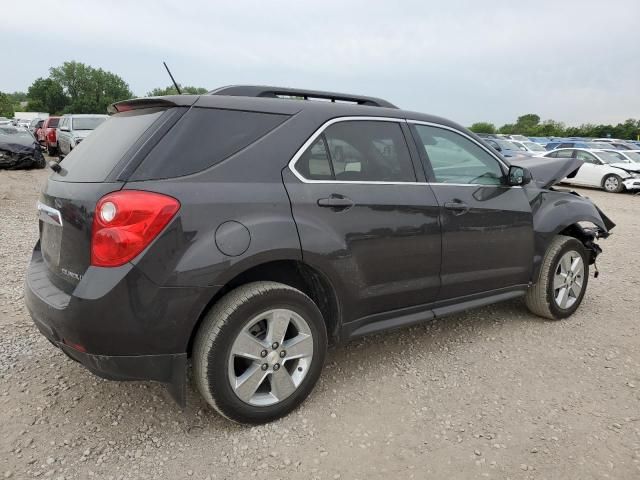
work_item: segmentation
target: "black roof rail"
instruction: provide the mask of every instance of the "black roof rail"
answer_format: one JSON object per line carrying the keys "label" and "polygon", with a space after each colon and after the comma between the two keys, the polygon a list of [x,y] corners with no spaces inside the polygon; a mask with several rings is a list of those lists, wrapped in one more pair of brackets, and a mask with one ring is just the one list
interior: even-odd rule
{"label": "black roof rail", "polygon": [[237,85],[222,87],[207,93],[210,95],[223,95],[232,96],[255,97],[277,98],[286,97],[299,97],[306,100],[313,99],[319,99],[328,100],[332,102],[344,102],[370,106],[393,108],[399,108],[385,100],[379,98],[364,96],[322,91],[270,86]]}

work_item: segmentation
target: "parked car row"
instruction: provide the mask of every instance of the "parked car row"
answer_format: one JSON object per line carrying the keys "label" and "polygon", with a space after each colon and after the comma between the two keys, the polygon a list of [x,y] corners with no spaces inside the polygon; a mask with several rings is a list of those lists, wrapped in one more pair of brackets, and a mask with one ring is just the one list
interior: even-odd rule
{"label": "parked car row", "polygon": [[525,142],[529,142],[538,145],[543,146],[545,151],[550,151],[559,148],[590,148],[603,149],[630,150],[640,150],[640,141],[605,138],[592,138],[572,137],[568,138],[550,137],[527,137],[520,135],[484,134],[477,134],[486,140],[507,142],[514,143],[520,151],[530,151],[539,152],[540,150],[532,150],[521,144]]}
{"label": "parked car row", "polygon": [[109,117],[107,115],[89,114],[69,114],[62,116],[51,116],[45,119],[34,119],[27,128],[35,137],[41,146],[46,149],[49,155],[58,155],[60,159],[65,156],[97,127]]}
{"label": "parked car row", "polygon": [[640,151],[621,151],[613,149],[561,148],[547,153],[543,157],[552,158],[576,158],[584,162],[580,168],[570,177],[564,179],[562,183],[601,188],[609,192],[619,193],[625,190],[633,191],[640,190]]}

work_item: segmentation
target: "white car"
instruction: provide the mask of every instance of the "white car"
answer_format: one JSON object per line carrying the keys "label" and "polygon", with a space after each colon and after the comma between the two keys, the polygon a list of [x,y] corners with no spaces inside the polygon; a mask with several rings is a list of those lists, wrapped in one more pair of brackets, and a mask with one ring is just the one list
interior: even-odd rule
{"label": "white car", "polygon": [[519,147],[523,151],[529,152],[536,156],[543,156],[547,151],[544,146],[538,143],[532,141],[526,140],[528,141],[523,141],[509,140],[514,144]]}
{"label": "white car", "polygon": [[640,163],[640,150],[623,150],[607,149],[603,149],[619,157],[623,162],[628,163],[626,162]]}
{"label": "white car", "polygon": [[578,185],[602,188],[609,192],[621,192],[625,190],[640,190],[640,164],[621,158],[616,152],[594,149],[562,148],[547,153],[544,157],[555,158],[575,158],[585,161],[573,178],[565,178],[562,182]]}

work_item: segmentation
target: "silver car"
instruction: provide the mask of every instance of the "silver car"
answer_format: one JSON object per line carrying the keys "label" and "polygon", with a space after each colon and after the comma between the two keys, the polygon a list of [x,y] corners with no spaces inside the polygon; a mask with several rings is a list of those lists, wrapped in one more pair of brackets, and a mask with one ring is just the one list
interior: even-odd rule
{"label": "silver car", "polygon": [[60,159],[67,155],[74,148],[96,128],[104,122],[108,117],[107,115],[87,114],[71,114],[62,116],[57,128],[57,138],[58,150]]}

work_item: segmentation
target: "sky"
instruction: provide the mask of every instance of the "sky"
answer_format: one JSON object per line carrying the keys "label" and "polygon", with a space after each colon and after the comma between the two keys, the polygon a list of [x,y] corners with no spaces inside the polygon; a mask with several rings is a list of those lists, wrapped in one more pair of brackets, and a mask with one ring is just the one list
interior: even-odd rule
{"label": "sky", "polygon": [[26,91],[35,78],[47,76],[49,68],[74,59],[121,75],[137,96],[171,83],[161,63],[166,60],[179,83],[212,88],[234,84],[273,85],[362,94],[384,98],[405,109],[443,116],[466,125],[485,120],[498,125],[514,122],[519,115],[533,113],[572,125],[584,123],[617,123],[629,118],[640,118],[640,0],[577,1],[569,0],[504,1],[420,0],[227,1],[197,0],[55,0],[18,1],[2,0],[0,32],[0,91]]}

